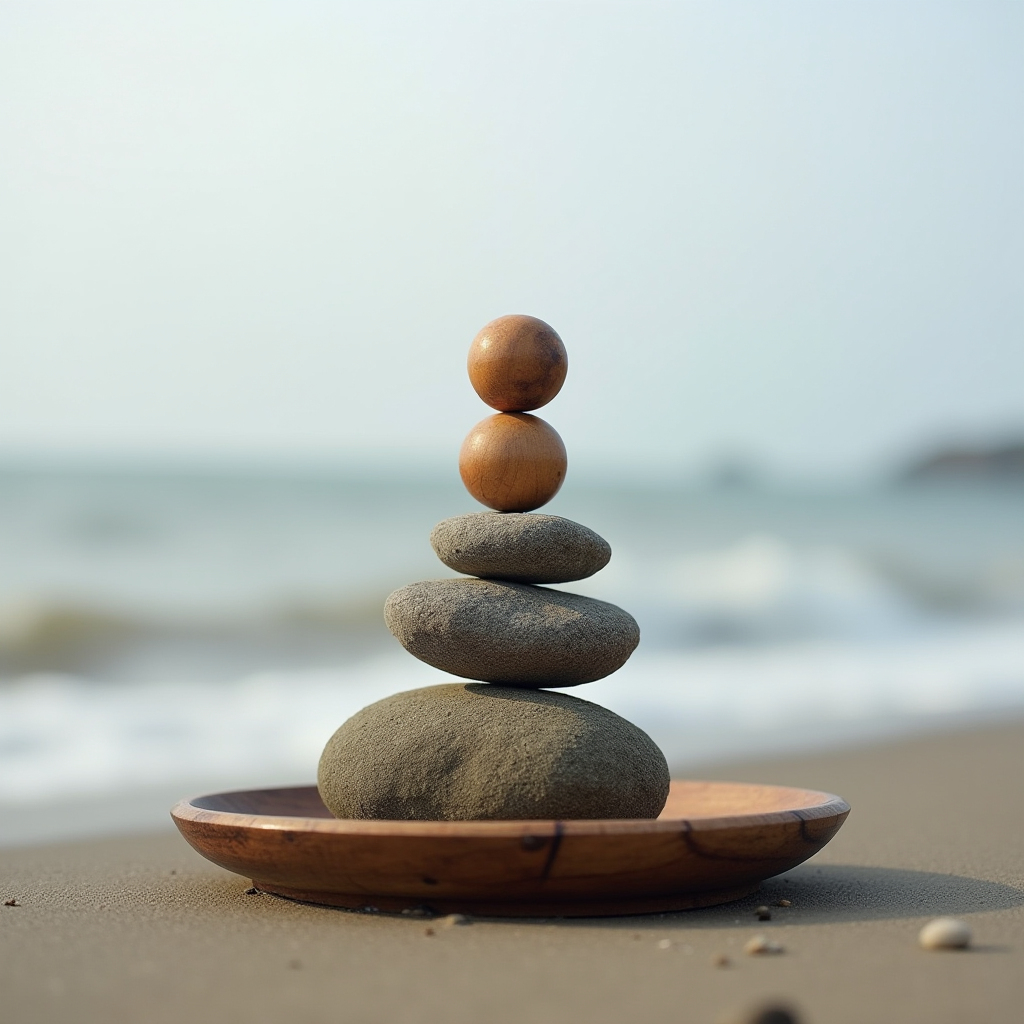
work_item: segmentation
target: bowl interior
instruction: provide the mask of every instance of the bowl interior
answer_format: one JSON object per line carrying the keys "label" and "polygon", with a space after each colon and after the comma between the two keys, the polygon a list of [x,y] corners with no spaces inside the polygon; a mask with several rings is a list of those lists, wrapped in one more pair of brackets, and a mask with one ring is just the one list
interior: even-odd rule
{"label": "bowl interior", "polygon": [[[774,786],[764,786],[741,783],[674,780],[665,806],[659,816],[660,820],[715,818],[737,815],[766,814],[810,808],[830,802],[830,795],[816,791]],[[228,792],[202,796],[188,802],[194,807],[203,810],[226,813],[334,820],[332,815],[324,805],[315,786],[294,787]]]}

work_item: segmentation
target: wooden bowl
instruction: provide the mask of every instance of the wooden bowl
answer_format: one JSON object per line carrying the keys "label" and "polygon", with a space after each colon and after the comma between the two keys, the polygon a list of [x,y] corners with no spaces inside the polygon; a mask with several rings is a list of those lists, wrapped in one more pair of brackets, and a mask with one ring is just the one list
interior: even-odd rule
{"label": "wooden bowl", "polygon": [[497,821],[436,822],[334,819],[323,805],[314,786],[219,793],[178,803],[171,812],[178,829],[196,851],[220,866],[249,878],[259,890],[310,903],[394,911],[425,907],[435,911],[506,916],[587,916],[649,913],[708,906],[740,898],[754,892],[761,881],[796,866],[817,852],[834,836],[850,811],[841,797],[809,790],[725,782],[673,781],[666,808],[657,820]]}

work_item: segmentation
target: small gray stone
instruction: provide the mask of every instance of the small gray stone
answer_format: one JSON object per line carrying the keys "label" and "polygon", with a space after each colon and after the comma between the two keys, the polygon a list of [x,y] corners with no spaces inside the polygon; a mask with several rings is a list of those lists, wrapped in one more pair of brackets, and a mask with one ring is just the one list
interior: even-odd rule
{"label": "small gray stone", "polygon": [[319,763],[318,784],[321,797],[332,813],[341,818],[404,820],[481,820],[651,818],[658,816],[667,798],[670,777],[663,753],[641,729],[602,707],[565,694],[457,682],[397,694],[364,708],[341,726],[327,744]]}
{"label": "small gray stone", "polygon": [[439,559],[450,568],[472,576],[535,584],[571,582],[589,577],[607,565],[612,553],[607,542],[593,531],[570,520],[546,514],[481,512],[449,518],[436,525],[431,534],[430,541]]}
{"label": "small gray stone", "polygon": [[623,665],[639,642],[639,627],[631,615],[614,605],[579,595],[522,584],[482,579],[452,579],[415,582],[390,594],[383,611],[388,628],[411,654],[435,667],[461,677],[512,686],[533,687],[565,687],[590,682],[611,674]]}

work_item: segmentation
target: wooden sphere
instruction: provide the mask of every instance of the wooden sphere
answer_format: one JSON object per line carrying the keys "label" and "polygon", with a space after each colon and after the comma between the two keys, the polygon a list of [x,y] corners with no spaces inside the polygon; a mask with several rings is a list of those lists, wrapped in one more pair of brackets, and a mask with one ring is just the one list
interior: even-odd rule
{"label": "wooden sphere", "polygon": [[509,315],[491,321],[477,335],[470,346],[468,368],[470,380],[479,397],[493,408],[506,412],[528,411],[545,405],[557,395],[565,379],[568,364],[566,351],[558,334],[541,320],[526,315]]}
{"label": "wooden sphere", "polygon": [[482,504],[501,512],[527,512],[542,506],[553,498],[564,481],[567,464],[566,450],[558,433],[541,418],[523,413],[500,413],[482,420],[468,434],[460,450],[459,467],[464,485],[473,497]]}

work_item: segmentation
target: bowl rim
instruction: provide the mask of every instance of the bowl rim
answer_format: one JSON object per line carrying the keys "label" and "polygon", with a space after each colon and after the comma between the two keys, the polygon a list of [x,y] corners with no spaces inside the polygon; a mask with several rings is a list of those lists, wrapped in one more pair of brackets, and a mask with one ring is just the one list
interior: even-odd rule
{"label": "bowl rim", "polygon": [[790,793],[792,805],[761,812],[661,817],[654,819],[555,819],[439,821],[367,819],[344,819],[223,810],[201,806],[200,802],[259,793],[316,792],[316,785],[266,787],[255,789],[239,789],[201,795],[179,801],[170,811],[175,822],[199,825],[350,837],[403,837],[519,839],[525,836],[621,836],[759,827],[830,819],[848,814],[850,806],[843,798],[827,792],[796,787],[729,781],[672,779],[672,787],[715,787],[738,790],[765,790],[778,795]]}

